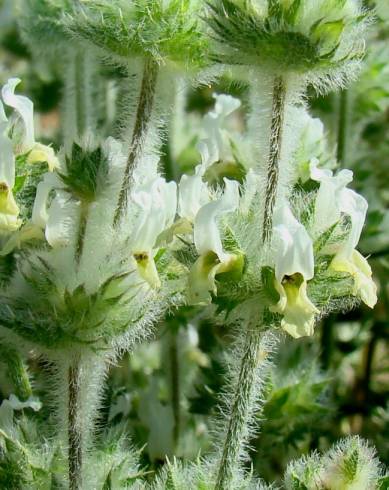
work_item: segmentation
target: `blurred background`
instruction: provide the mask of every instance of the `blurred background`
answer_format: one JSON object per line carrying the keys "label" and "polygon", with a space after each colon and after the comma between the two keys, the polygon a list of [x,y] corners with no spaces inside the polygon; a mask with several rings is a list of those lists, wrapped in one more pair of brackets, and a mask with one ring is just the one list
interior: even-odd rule
{"label": "blurred background", "polygon": [[[360,434],[374,444],[382,462],[389,464],[389,284],[389,6],[387,0],[370,2],[366,6],[377,8],[377,18],[367,44],[367,54],[359,80],[347,90],[319,98],[312,93],[309,100],[312,115],[321,119],[325,127],[326,148],[321,158],[354,171],[354,187],[369,201],[369,212],[359,250],[369,259],[379,291],[379,300],[374,310],[361,306],[349,313],[328,316],[317,326],[315,337],[296,341],[284,340],[268,385],[264,413],[261,417],[261,432],[251,443],[253,448],[252,459],[255,468],[267,481],[280,478],[289,460],[313,449],[326,449],[339,437],[350,434]],[[192,459],[207,452],[210,443],[209,420],[215,409],[224,376],[223,352],[231,341],[228,331],[212,311],[207,313],[195,308],[182,308],[159,325],[155,339],[139,347],[110,371],[100,422],[130,434],[134,446],[145,449],[141,453],[146,468],[156,469],[168,455]],[[0,86],[13,76],[23,80],[18,90],[32,99],[35,107],[37,139],[58,149],[61,143],[61,126],[63,79],[60,63],[34,52],[24,29],[26,21],[18,9],[23,2],[12,0],[0,0]],[[213,93],[230,93],[242,100],[242,108],[231,123],[236,132],[244,130],[249,97],[246,84],[225,77],[215,85],[194,90],[184,85],[178,96],[179,108],[171,122],[171,135],[163,147],[162,164],[167,178],[178,180],[183,172],[190,172],[200,161],[195,146],[200,137],[202,116],[213,106]],[[96,102],[102,106],[99,132],[106,135],[117,135],[129,87],[120,69],[100,65],[99,79],[104,81],[104,88]],[[40,365],[31,365],[36,393],[44,401],[46,388]],[[241,180],[243,172],[239,162],[226,162],[221,174],[212,176],[217,182],[224,174]],[[12,384],[5,369],[0,370],[0,398],[7,398],[12,392]],[[51,414],[44,407],[37,416],[47,419]]]}

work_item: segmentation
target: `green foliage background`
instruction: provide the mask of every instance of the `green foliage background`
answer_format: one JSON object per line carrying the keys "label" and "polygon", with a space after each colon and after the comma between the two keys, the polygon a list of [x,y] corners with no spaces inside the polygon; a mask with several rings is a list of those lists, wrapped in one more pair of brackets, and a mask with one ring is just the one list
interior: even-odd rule
{"label": "green foliage background", "polygon": [[[315,449],[326,450],[340,437],[358,433],[376,446],[380,460],[389,465],[389,353],[388,349],[389,295],[389,69],[389,18],[379,17],[372,32],[361,78],[347,90],[321,98],[312,98],[312,112],[324,121],[330,142],[342,165],[354,171],[356,189],[367,197],[370,207],[360,249],[371,263],[379,290],[379,302],[373,311],[363,306],[345,315],[337,314],[324,319],[316,329],[315,338],[284,339],[268,383],[261,433],[251,441],[253,467],[268,481],[277,480],[282,476],[289,460]],[[139,347],[111,370],[100,415],[101,420],[116,433],[130,434],[133,446],[146,448],[141,453],[143,467],[152,472],[164,464],[165,458],[176,456],[194,460],[200,454],[205,454],[210,446],[210,417],[216,409],[217,397],[223,383],[223,352],[231,343],[231,333],[212,318],[206,318],[197,308],[182,308],[159,325],[155,340]],[[22,90],[33,100],[38,113],[43,137],[50,141],[58,137],[59,108],[62,86],[56,65],[32,56],[28,46],[23,43],[16,20],[11,14],[12,2],[0,1],[0,86],[12,75],[23,78]],[[189,90],[185,106],[186,117],[197,119],[213,106],[212,92],[231,93],[247,104],[247,88],[225,77],[215,86]],[[193,140],[188,136],[188,143],[179,154],[173,154],[167,146],[163,155],[166,175],[177,178],[198,163]],[[30,361],[29,366],[34,378],[34,392],[43,402],[43,409],[33,416],[43,420],[50,419],[50,409],[45,404],[45,378],[38,363]],[[0,397],[5,400],[14,390],[12,374],[2,363],[0,382]],[[0,469],[0,488],[16,488],[6,479],[16,474],[5,460]],[[121,79],[120,69],[110,68],[104,75],[116,83]],[[0,267],[5,274],[9,265],[2,261]],[[97,434],[103,440],[105,434]]]}

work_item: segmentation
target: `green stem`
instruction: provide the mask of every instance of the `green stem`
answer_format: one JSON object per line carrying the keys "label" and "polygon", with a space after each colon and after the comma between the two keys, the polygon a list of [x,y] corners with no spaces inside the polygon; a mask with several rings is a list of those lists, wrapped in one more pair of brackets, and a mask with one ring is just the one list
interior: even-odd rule
{"label": "green stem", "polygon": [[174,419],[173,436],[173,441],[176,448],[179,439],[180,427],[180,390],[179,367],[178,351],[177,338],[177,333],[174,329],[174,331],[170,332],[170,341],[169,350],[170,358],[171,388],[171,392],[173,415]]}
{"label": "green stem", "polygon": [[88,203],[81,202],[80,209],[80,219],[77,238],[76,244],[75,255],[75,260],[77,265],[81,264],[80,263],[84,247],[85,237],[88,219],[89,213],[89,207]]}
{"label": "green stem", "polygon": [[80,140],[88,130],[94,132],[97,126],[97,114],[94,88],[96,84],[96,80],[97,74],[94,68],[94,63],[88,53],[71,49],[70,47],[64,70],[65,74],[65,80],[63,108],[64,112],[64,138],[65,148],[69,151],[74,141]]}
{"label": "green stem", "polygon": [[347,144],[349,124],[349,94],[348,90],[341,90],[339,97],[339,104],[338,127],[337,156],[338,163],[345,167],[347,160]]}
{"label": "green stem", "polygon": [[133,174],[136,164],[141,152],[150,123],[152,118],[155,96],[158,74],[158,65],[153,59],[146,59],[144,67],[142,80],[134,126],[131,139],[130,148],[118,201],[115,212],[114,219],[114,226],[118,225],[127,204],[128,198],[128,192],[132,184]]}
{"label": "green stem", "polygon": [[263,230],[262,239],[264,243],[269,242],[271,238],[273,225],[273,215],[278,188],[283,132],[285,110],[286,90],[285,80],[280,76],[275,76],[273,86],[273,97],[271,123],[270,136],[270,142],[267,172],[267,181],[265,194],[263,226]]}
{"label": "green stem", "polygon": [[334,340],[333,336],[336,318],[336,317],[333,313],[323,320],[322,324],[321,345],[321,356],[322,368],[325,370],[329,369],[331,363],[331,359],[334,346]]}
{"label": "green stem", "polygon": [[232,488],[233,481],[233,477],[239,465],[239,457],[242,447],[246,441],[247,437],[247,427],[252,415],[252,411],[255,399],[258,395],[257,372],[258,368],[264,360],[264,356],[261,356],[261,331],[256,322],[253,326],[249,324],[246,334],[246,338],[237,382],[235,390],[231,414],[228,424],[226,436],[224,443],[222,455],[219,466],[215,490],[228,490]]}
{"label": "green stem", "polygon": [[82,438],[80,393],[81,389],[81,375],[80,362],[77,360],[68,367],[68,463],[69,485],[69,490],[80,490],[82,487]]}

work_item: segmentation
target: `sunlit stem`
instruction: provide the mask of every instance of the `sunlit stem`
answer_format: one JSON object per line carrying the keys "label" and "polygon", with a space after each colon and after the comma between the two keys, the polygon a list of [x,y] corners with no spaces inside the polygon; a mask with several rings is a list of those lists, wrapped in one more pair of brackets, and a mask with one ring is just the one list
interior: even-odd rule
{"label": "sunlit stem", "polygon": [[271,238],[273,225],[273,214],[277,195],[280,170],[280,165],[282,146],[285,111],[286,88],[285,81],[281,76],[276,76],[274,79],[270,136],[269,153],[267,165],[267,176],[264,205],[263,226],[262,239],[264,243],[269,242]]}
{"label": "sunlit stem", "polygon": [[85,237],[87,227],[89,212],[89,203],[81,202],[80,205],[80,218],[77,236],[76,242],[75,257],[76,264],[79,265],[81,260],[84,247]]}
{"label": "sunlit stem", "polygon": [[68,368],[68,463],[69,485],[69,490],[80,490],[82,487],[82,447],[83,443],[82,438],[81,415],[81,402],[80,398],[81,388],[81,370],[79,360],[75,360]]}
{"label": "sunlit stem", "polygon": [[133,174],[145,140],[152,118],[155,96],[158,74],[158,65],[153,59],[147,59],[144,64],[143,73],[140,91],[128,156],[122,183],[114,216],[114,226],[118,224],[127,205],[129,188],[130,190],[133,178]]}
{"label": "sunlit stem", "polygon": [[94,61],[88,52],[84,52],[70,48],[66,59],[63,102],[64,122],[63,133],[65,149],[70,150],[74,141],[79,141],[88,131],[92,133],[97,129],[97,112],[96,101],[94,100],[96,80],[97,73]]}
{"label": "sunlit stem", "polygon": [[179,365],[178,346],[177,331],[172,329],[172,330],[169,334],[169,352],[170,364],[171,386],[171,398],[173,413],[174,422],[173,433],[173,440],[176,448],[179,440],[181,420],[180,407],[180,384]]}
{"label": "sunlit stem", "polygon": [[258,387],[256,383],[256,371],[264,358],[260,343],[261,331],[258,325],[249,325],[246,334],[246,338],[237,382],[235,389],[231,414],[228,423],[226,438],[225,438],[221,460],[220,460],[215,490],[231,490],[233,482],[233,477],[239,467],[239,455],[247,435],[247,426],[251,417],[251,411]]}
{"label": "sunlit stem", "polygon": [[340,92],[339,97],[338,124],[337,158],[338,162],[341,166],[345,166],[347,161],[348,137],[350,113],[350,102],[349,91],[344,89]]}

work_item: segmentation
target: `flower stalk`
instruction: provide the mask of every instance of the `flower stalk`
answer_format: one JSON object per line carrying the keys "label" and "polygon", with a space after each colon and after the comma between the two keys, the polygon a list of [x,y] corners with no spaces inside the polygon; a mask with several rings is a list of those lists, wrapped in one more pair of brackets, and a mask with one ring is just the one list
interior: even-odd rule
{"label": "flower stalk", "polygon": [[249,426],[254,414],[259,407],[257,402],[262,393],[267,369],[269,365],[268,358],[273,348],[266,333],[264,334],[258,322],[249,322],[245,335],[245,340],[237,378],[235,388],[228,425],[221,457],[219,464],[215,490],[228,490],[233,488],[235,476],[239,470],[241,455],[250,435]]}
{"label": "flower stalk", "polygon": [[170,360],[171,382],[171,398],[173,413],[174,422],[173,431],[173,441],[176,450],[179,439],[181,422],[180,405],[180,377],[179,368],[178,345],[177,333],[175,330],[169,333],[169,354]]}
{"label": "flower stalk", "polygon": [[347,162],[348,135],[350,114],[350,109],[349,90],[344,89],[340,92],[339,97],[338,122],[337,155],[337,159],[339,163],[343,168]]}
{"label": "flower stalk", "polygon": [[262,239],[264,243],[269,242],[271,237],[273,225],[273,215],[278,188],[280,169],[280,165],[282,146],[286,93],[286,85],[283,76],[275,76],[273,84],[273,96],[271,122],[270,139],[269,153],[267,165],[267,179],[265,195],[263,225]]}
{"label": "flower stalk", "polygon": [[76,246],[75,253],[75,260],[77,265],[81,264],[80,263],[84,247],[84,242],[87,225],[88,221],[89,211],[89,204],[81,201],[80,206],[80,221],[78,230]]}
{"label": "flower stalk", "polygon": [[96,128],[96,117],[93,102],[93,90],[91,90],[94,73],[92,61],[88,54],[76,50],[76,53],[69,53],[65,71],[63,107],[64,115],[63,135],[65,148],[70,149],[74,141],[78,140],[85,134],[87,130],[94,131]]}
{"label": "flower stalk", "polygon": [[114,217],[114,226],[118,225],[125,209],[128,199],[128,191],[131,186],[133,178],[133,173],[149,127],[152,118],[158,74],[158,65],[153,59],[146,59],[144,65],[141,86],[135,119],[127,161]]}
{"label": "flower stalk", "polygon": [[80,395],[81,387],[81,369],[79,360],[78,359],[68,366],[68,464],[69,486],[69,490],[79,490],[82,486],[82,446],[81,407]]}

